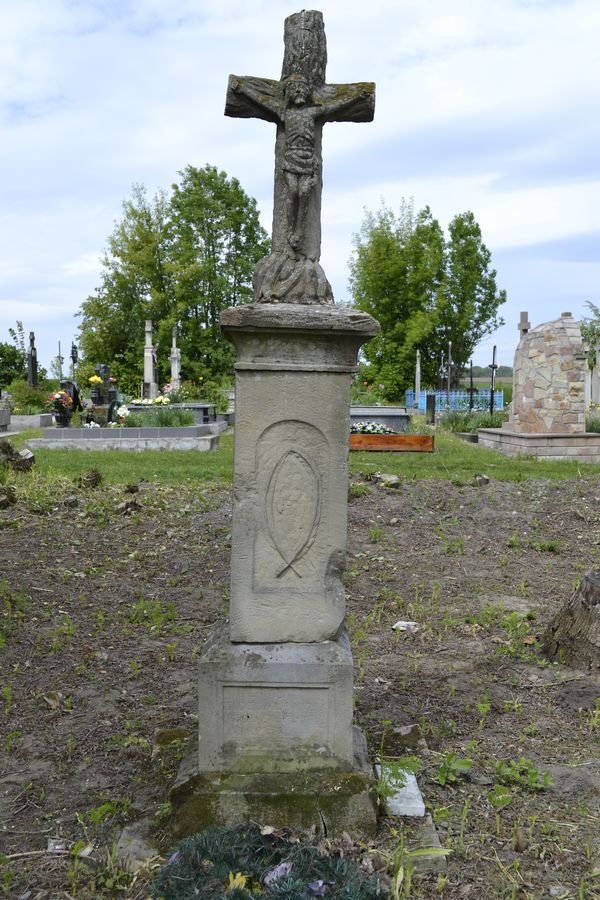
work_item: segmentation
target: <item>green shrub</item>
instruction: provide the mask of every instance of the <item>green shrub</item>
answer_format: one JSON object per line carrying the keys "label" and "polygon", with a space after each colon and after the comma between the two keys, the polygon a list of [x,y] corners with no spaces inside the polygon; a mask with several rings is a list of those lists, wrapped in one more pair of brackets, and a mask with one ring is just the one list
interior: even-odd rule
{"label": "green shrub", "polygon": [[27,381],[21,380],[15,380],[9,386],[7,390],[12,396],[11,400],[9,401],[12,412],[16,415],[22,415],[37,414],[48,410],[48,398],[51,388],[46,386],[35,388],[30,387]]}
{"label": "green shrub", "polygon": [[421,435],[434,433],[435,429],[432,425],[427,424],[425,415],[420,413],[412,412],[410,415],[410,419],[405,433],[412,434],[417,434]]}
{"label": "green shrub", "polygon": [[600,433],[600,416],[596,414],[590,414],[586,416],[585,423],[585,428],[586,432]]}
{"label": "green shrub", "polygon": [[226,412],[229,406],[229,399],[226,392],[227,388],[213,380],[204,380],[198,387],[198,399],[215,405],[217,412],[221,413]]}
{"label": "green shrub", "polygon": [[165,406],[152,408],[138,412],[131,413],[125,423],[126,427],[178,427],[196,424],[196,418],[193,410],[177,409]]}
{"label": "green shrub", "polygon": [[489,411],[477,410],[452,410],[442,414],[439,420],[440,426],[447,431],[456,432],[467,432],[474,433],[480,428],[499,428],[503,422],[507,420],[509,414],[504,410],[495,410],[491,416]]}

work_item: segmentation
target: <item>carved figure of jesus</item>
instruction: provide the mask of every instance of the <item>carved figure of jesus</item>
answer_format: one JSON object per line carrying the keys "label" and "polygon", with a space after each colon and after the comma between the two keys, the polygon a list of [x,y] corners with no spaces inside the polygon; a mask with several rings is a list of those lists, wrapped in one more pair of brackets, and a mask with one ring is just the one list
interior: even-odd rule
{"label": "carved figure of jesus", "polygon": [[257,263],[253,278],[254,302],[287,303],[333,303],[333,293],[319,262],[321,246],[322,139],[323,125],[328,122],[364,122],[373,120],[376,87],[372,83],[328,84],[325,80],[327,54],[323,21],[321,12],[304,10],[287,17],[284,28],[284,57],[280,81],[252,76],[229,76],[225,114],[232,117],[259,118],[276,124],[272,252]]}
{"label": "carved figure of jesus", "polygon": [[229,85],[231,91],[244,96],[262,113],[262,117],[278,123],[284,130],[284,145],[282,166],[285,188],[286,237],[290,248],[299,256],[307,255],[303,250],[304,236],[307,226],[311,201],[317,204],[320,212],[321,168],[320,131],[324,122],[334,120],[347,109],[358,106],[362,100],[372,99],[373,89],[371,85],[353,91],[345,99],[331,98],[321,98],[317,103],[313,99],[309,83],[304,77],[293,75],[284,82],[283,91],[271,94],[258,89],[251,80],[231,77]]}

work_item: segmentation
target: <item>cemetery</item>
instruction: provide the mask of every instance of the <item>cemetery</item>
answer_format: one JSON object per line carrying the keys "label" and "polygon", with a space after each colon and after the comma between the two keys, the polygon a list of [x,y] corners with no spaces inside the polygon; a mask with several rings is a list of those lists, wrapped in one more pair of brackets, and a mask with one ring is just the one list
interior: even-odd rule
{"label": "cemetery", "polygon": [[[586,433],[587,355],[578,325],[569,314],[531,329],[522,318],[508,419],[501,428],[479,428],[479,444],[466,444],[445,426],[459,400],[451,393],[452,355],[448,344],[446,391],[421,391],[420,351],[406,405],[350,404],[369,345],[381,348],[382,326],[365,308],[337,305],[321,262],[322,129],[328,122],[370,123],[375,113],[374,83],[329,84],[323,14],[304,10],[285,19],[281,79],[229,75],[224,114],[235,119],[258,118],[276,126],[273,238],[254,268],[250,299],[220,310],[220,331],[233,355],[235,412],[226,419],[210,397],[185,398],[178,325],[167,331],[171,382],[160,388],[156,336],[166,325],[145,317],[142,380],[137,397],[125,397],[108,362],[98,362],[80,391],[73,370],[49,395],[54,425],[0,439],[0,718],[2,722],[0,890],[22,900],[65,898],[308,898],[593,898],[600,884],[600,520],[599,435]],[[494,347],[489,393],[469,406],[503,414]],[[33,334],[27,357],[29,386],[38,378]]]}
{"label": "cemetery", "polygon": [[[550,660],[541,649],[547,627],[585,573],[598,568],[598,552],[592,536],[598,529],[598,479],[591,466],[577,475],[577,464],[505,460],[506,471],[490,467],[497,455],[438,434],[435,454],[386,454],[384,463],[368,454],[352,454],[349,491],[347,565],[344,577],[350,638],[354,659],[354,719],[364,730],[370,755],[418,760],[417,782],[442,846],[451,850],[445,871],[414,877],[414,896],[432,896],[441,877],[451,898],[467,885],[494,898],[511,892],[514,860],[527,882],[577,891],[597,860],[598,715],[600,677],[587,661]],[[113,854],[108,864],[102,850],[141,832],[152,848],[165,854],[171,846],[169,793],[198,725],[198,660],[211,629],[226,629],[230,611],[231,486],[226,479],[208,480],[204,462],[233,452],[229,435],[215,454],[199,454],[193,481],[176,483],[172,465],[161,481],[152,480],[154,454],[127,455],[134,467],[112,482],[112,453],[88,455],[82,466],[104,466],[101,484],[73,473],[74,462],[65,458],[63,475],[57,474],[55,451],[40,451],[31,474],[10,474],[17,501],[0,512],[3,616],[3,792],[4,852],[24,855],[9,862],[20,894],[32,884],[53,894],[111,896],[101,880],[113,877],[134,897],[156,870],[133,877]],[[423,828],[423,818],[383,817],[369,853],[335,835],[323,839],[337,849],[388,876],[403,833],[407,855]],[[498,775],[497,763],[529,759],[529,772]],[[89,852],[77,860],[68,852],[45,853],[48,843]],[[471,767],[453,781],[444,779],[458,758]],[[417,622],[417,631],[394,631],[398,619]],[[376,479],[377,470],[396,474],[387,487]],[[537,789],[534,771],[553,782]],[[488,485],[474,481],[479,471],[490,473]]]}

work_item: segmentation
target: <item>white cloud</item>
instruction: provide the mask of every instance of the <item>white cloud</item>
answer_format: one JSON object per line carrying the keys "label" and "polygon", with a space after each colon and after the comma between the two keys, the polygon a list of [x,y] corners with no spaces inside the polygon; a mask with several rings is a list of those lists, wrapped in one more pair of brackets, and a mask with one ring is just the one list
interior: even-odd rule
{"label": "white cloud", "polygon": [[[233,72],[278,77],[281,68],[283,20],[291,8],[279,0],[258,0],[250,6],[237,0],[81,0],[20,0],[4,7],[0,44],[1,196],[0,341],[18,317],[28,330],[40,327],[41,352],[54,355],[57,339],[70,340],[79,303],[98,285],[98,260],[133,182],[144,182],[151,192],[169,186],[186,164],[215,164],[239,178],[247,191],[257,198],[266,228],[271,224],[274,127],[262,122],[223,118],[227,74]],[[529,2],[522,0],[375,0],[366,5],[355,0],[323,0],[331,81],[372,80],[378,82],[376,120],[368,125],[327,125],[324,144],[323,261],[338,298],[345,296],[352,233],[359,229],[363,207],[376,208],[382,196],[393,208],[412,194],[418,207],[427,204],[444,225],[458,211],[473,209],[492,253],[600,231],[600,172],[592,149],[600,143],[598,99],[600,6],[596,0]],[[545,314],[548,290],[565,309],[572,293],[600,303],[597,272],[583,263],[557,263],[554,267],[522,258],[510,271],[510,293],[516,298],[528,295],[531,317]]]}
{"label": "white cloud", "polygon": [[99,257],[96,253],[87,253],[82,255],[77,259],[63,264],[61,269],[70,275],[78,275],[84,273],[90,273],[99,274],[101,270],[101,261]]}

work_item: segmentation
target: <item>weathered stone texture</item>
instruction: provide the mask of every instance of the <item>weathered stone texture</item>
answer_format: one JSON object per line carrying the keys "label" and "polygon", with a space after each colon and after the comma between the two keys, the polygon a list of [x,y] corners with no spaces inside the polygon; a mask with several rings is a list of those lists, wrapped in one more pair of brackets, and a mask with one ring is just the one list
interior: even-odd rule
{"label": "weathered stone texture", "polygon": [[539,326],[523,334],[516,350],[514,364],[512,413],[505,429],[518,433],[579,433],[585,431],[585,399],[584,395],[586,356],[579,325],[567,312],[559,319]]}
{"label": "weathered stone texture", "polygon": [[231,640],[238,642],[324,641],[335,639],[344,621],[345,599],[341,576],[345,559],[350,376],[355,370],[358,347],[379,329],[375,321],[361,312],[332,307],[246,305],[225,311],[221,319],[224,334],[236,345],[236,429],[235,433],[233,542],[230,617]]}

